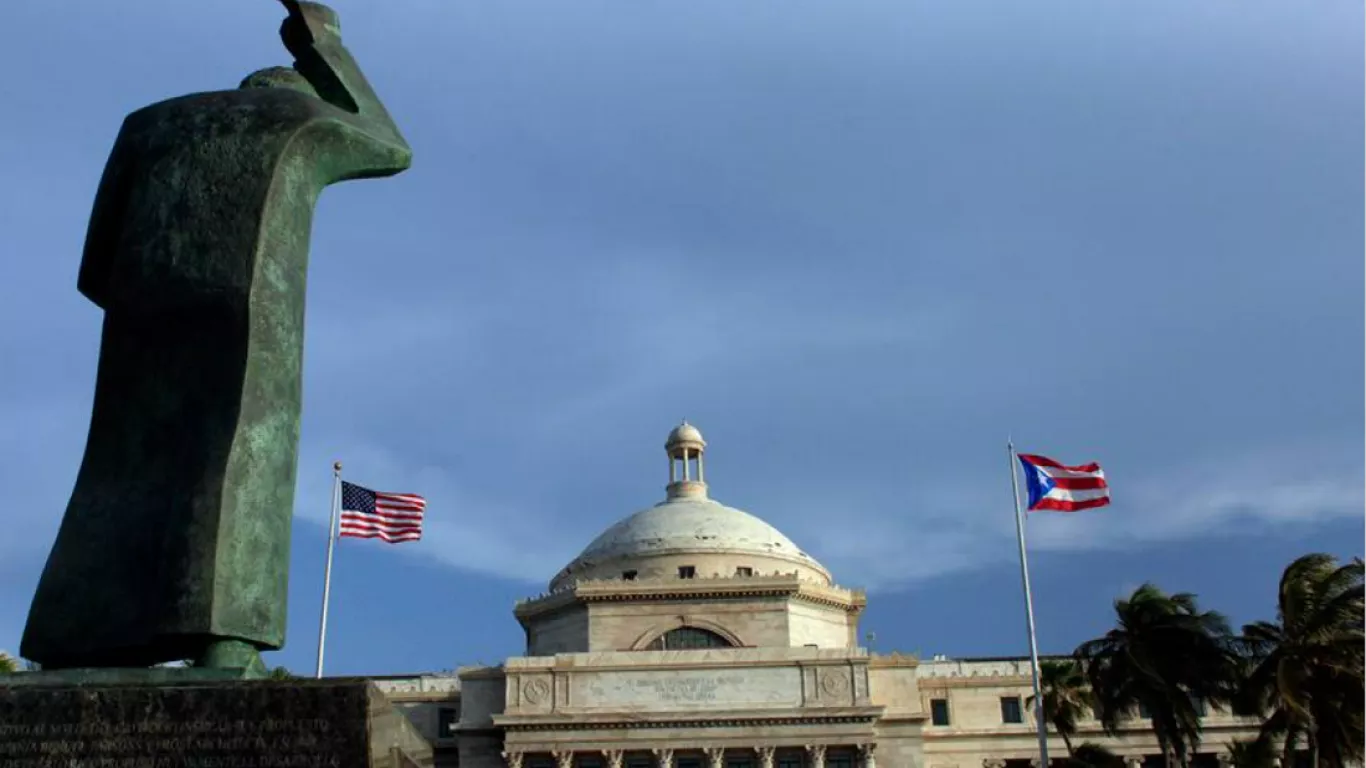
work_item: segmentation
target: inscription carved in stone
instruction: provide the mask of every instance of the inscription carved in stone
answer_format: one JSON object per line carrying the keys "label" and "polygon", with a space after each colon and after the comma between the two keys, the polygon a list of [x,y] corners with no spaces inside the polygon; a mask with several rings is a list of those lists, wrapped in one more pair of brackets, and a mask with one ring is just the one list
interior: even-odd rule
{"label": "inscription carved in stone", "polygon": [[801,703],[800,672],[795,666],[744,669],[676,670],[587,673],[575,676],[571,683],[576,689],[572,697],[577,706],[589,708],[632,706],[658,710],[706,708],[723,705],[794,706]]}
{"label": "inscription carved in stone", "polygon": [[141,766],[191,766],[198,768],[275,768],[342,765],[339,756],[327,749],[332,722],[315,718],[295,720],[270,718],[254,720],[166,722],[158,721],[115,723],[101,721],[0,724],[0,764],[10,768],[50,768],[91,759],[93,764]]}

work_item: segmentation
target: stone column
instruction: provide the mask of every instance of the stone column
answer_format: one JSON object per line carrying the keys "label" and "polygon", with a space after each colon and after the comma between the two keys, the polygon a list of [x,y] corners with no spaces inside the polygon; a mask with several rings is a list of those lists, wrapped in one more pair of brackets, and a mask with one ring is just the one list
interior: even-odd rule
{"label": "stone column", "polygon": [[1143,760],[1143,755],[1130,755],[1124,757],[1126,768],[1142,768]]}
{"label": "stone column", "polygon": [[606,762],[607,768],[623,768],[624,754],[624,750],[601,750]]}
{"label": "stone column", "polygon": [[1222,752],[1217,755],[1217,758],[1220,768],[1232,768],[1233,764],[1232,755],[1226,752]]}
{"label": "stone column", "polygon": [[725,749],[721,747],[711,747],[703,749],[708,760],[709,768],[724,768],[724,763]]}
{"label": "stone column", "polygon": [[759,757],[759,768],[774,768],[775,748],[770,746],[754,747]]}
{"label": "stone column", "polygon": [[825,764],[826,745],[806,745],[805,747],[808,757],[808,768],[824,768]]}
{"label": "stone column", "polygon": [[522,768],[524,752],[519,751],[503,751],[501,754],[506,762],[508,768]]}
{"label": "stone column", "polygon": [[858,746],[862,764],[862,768],[876,768],[875,755],[876,743],[865,743]]}
{"label": "stone column", "polygon": [[674,750],[669,748],[657,748],[651,750],[657,761],[658,768],[673,768],[673,762]]}
{"label": "stone column", "polygon": [[1003,758],[984,758],[982,762],[983,764],[983,768],[1005,768],[1006,762]]}
{"label": "stone column", "polygon": [[575,753],[572,751],[556,751],[551,753],[556,762],[558,768],[574,768],[574,763]]}

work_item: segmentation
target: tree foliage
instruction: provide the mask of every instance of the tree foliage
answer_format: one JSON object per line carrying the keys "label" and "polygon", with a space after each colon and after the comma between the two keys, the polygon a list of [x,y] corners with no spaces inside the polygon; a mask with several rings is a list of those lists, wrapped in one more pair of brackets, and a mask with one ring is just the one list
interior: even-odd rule
{"label": "tree foliage", "polygon": [[1295,748],[1303,739],[1310,752],[1311,764],[1337,766],[1363,760],[1363,646],[1363,565],[1359,557],[1343,565],[1329,554],[1315,553],[1298,558],[1285,569],[1279,586],[1277,619],[1244,625],[1243,635],[1250,661],[1243,692],[1244,702],[1264,718],[1261,741],[1281,740],[1283,765],[1290,765]]}
{"label": "tree foliage", "polygon": [[[1063,740],[1069,755],[1075,754],[1071,739],[1076,731],[1078,722],[1089,711],[1091,696],[1082,668],[1074,659],[1045,661],[1040,664],[1039,677],[1043,719]],[[1036,705],[1035,698],[1030,696],[1027,704],[1032,710]]]}
{"label": "tree foliage", "polygon": [[1217,612],[1199,610],[1194,594],[1180,593],[1168,595],[1152,584],[1143,584],[1129,596],[1115,601],[1117,626],[1099,638],[1083,643],[1076,651],[1094,695],[1096,713],[1107,733],[1117,734],[1122,720],[1133,716],[1136,710],[1146,709],[1152,719],[1152,728],[1163,751],[1184,767],[1200,742],[1202,703],[1229,702],[1234,696],[1238,679],[1239,660],[1227,621]]}

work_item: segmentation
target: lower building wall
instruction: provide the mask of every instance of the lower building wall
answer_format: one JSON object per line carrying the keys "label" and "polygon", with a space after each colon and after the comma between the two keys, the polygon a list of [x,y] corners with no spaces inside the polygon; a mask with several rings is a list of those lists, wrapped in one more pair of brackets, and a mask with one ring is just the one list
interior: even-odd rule
{"label": "lower building wall", "polygon": [[506,768],[506,762],[502,756],[503,746],[503,735],[499,732],[482,732],[474,733],[466,732],[458,735],[458,768]]}
{"label": "lower building wall", "polygon": [[877,768],[923,768],[924,762],[922,743],[921,724],[917,721],[882,721],[877,726],[875,761]]}

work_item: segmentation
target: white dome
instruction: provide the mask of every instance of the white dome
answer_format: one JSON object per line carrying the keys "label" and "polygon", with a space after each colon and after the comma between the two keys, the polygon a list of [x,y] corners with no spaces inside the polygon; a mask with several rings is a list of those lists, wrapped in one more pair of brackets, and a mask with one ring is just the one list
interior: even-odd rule
{"label": "white dome", "polygon": [[686,443],[696,445],[700,447],[706,444],[699,430],[685,420],[681,424],[673,429],[669,434],[666,440],[666,447],[671,447],[677,445]]}
{"label": "white dome", "polygon": [[[679,556],[711,556],[708,561],[717,562],[718,555],[730,570],[716,575],[731,576],[735,566],[751,567],[755,575],[796,572],[801,576],[826,584],[832,583],[829,572],[782,533],[758,517],[702,496],[672,498],[627,517],[609,528],[586,547],[580,555],[556,575],[551,584],[552,591],[584,578],[620,578],[624,570],[637,570],[644,574],[649,572],[651,563],[677,560]],[[699,568],[698,576],[709,575]]]}

